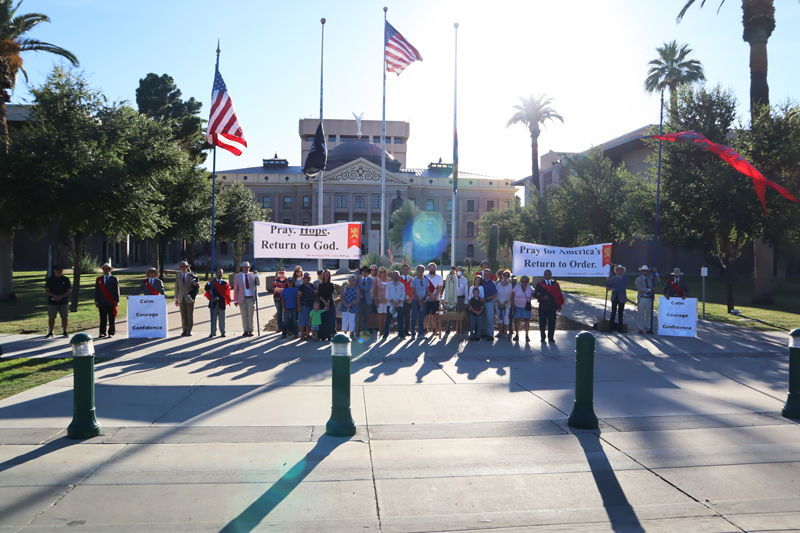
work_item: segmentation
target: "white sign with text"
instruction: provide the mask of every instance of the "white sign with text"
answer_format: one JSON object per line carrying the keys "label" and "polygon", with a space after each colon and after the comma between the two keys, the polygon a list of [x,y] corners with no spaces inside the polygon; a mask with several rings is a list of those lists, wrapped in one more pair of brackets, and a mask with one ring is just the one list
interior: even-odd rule
{"label": "white sign with text", "polygon": [[343,223],[314,226],[299,226],[266,222],[254,222],[254,258],[327,259],[359,259],[361,254],[361,223]]}
{"label": "white sign with text", "polygon": [[513,254],[513,271],[518,280],[522,275],[542,277],[545,270],[550,270],[554,277],[605,277],[609,275],[609,266],[611,262],[611,244],[599,244],[581,247],[567,248],[514,241]]}
{"label": "white sign with text", "polygon": [[162,295],[149,295],[147,296],[128,296],[128,334],[129,338],[163,338],[167,337],[168,328],[167,325],[167,306],[166,297]]}
{"label": "white sign with text", "polygon": [[696,337],[697,313],[697,298],[691,298],[682,299],[678,297],[667,298],[663,296],[659,298],[658,321],[658,335],[668,336]]}

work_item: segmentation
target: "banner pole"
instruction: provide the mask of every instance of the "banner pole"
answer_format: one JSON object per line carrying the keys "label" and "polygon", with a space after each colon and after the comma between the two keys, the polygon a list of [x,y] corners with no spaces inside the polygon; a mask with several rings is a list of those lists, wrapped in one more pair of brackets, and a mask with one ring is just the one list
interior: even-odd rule
{"label": "banner pole", "polygon": [[[324,64],[324,26],[326,22],[326,18],[321,18],[321,56],[320,79],[320,124],[322,123],[323,117],[323,86]],[[324,170],[321,170],[319,174],[318,183],[318,225],[324,224],[323,219],[323,180]],[[322,269],[322,259],[321,256],[318,260],[317,270]]]}
{"label": "banner pole", "polygon": [[454,76],[454,130],[453,153],[453,183],[451,225],[451,255],[450,260],[452,266],[456,266],[456,235],[457,231],[456,222],[457,198],[458,162],[458,148],[457,125],[457,31],[460,24],[454,23],[455,33],[455,53]]}
{"label": "banner pole", "polygon": [[[658,235],[659,210],[660,204],[660,182],[661,170],[662,148],[662,140],[659,139],[658,159],[657,182],[657,196],[654,241],[654,266],[657,270],[657,257]],[[659,135],[663,135],[663,115],[664,99],[663,88],[661,94],[660,112]],[[650,315],[650,332],[653,333],[653,322],[655,298],[655,291],[653,290],[651,311]],[[656,274],[654,272],[653,277],[653,287],[655,290],[655,279]]]}
{"label": "banner pole", "polygon": [[[384,41],[384,51],[382,64],[383,86],[382,113],[382,126],[381,145],[382,149],[381,160],[381,195],[380,200],[381,216],[380,239],[380,251],[379,255],[382,259],[384,252],[385,210],[385,172],[386,138],[386,53],[385,48],[386,44]],[[389,7],[384,7],[384,31],[387,23],[386,14]]]}

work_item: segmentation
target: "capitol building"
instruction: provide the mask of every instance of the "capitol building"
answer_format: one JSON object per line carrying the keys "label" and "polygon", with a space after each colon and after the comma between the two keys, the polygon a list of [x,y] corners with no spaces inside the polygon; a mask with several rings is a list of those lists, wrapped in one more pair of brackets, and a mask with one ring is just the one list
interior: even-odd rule
{"label": "capitol building", "polygon": [[[383,204],[387,203],[386,223],[389,224],[389,207],[399,191],[403,200],[413,202],[420,210],[440,214],[446,224],[446,235],[442,235],[444,256],[449,256],[452,212],[452,164],[432,162],[425,168],[406,168],[407,145],[410,129],[409,122],[386,121],[386,177],[385,198],[381,194],[381,121],[361,121],[361,136],[356,120],[325,120],[324,125],[328,150],[328,160],[323,176],[323,219],[318,221],[318,177],[310,178],[304,174],[302,164],[311,146],[318,120],[301,119],[299,123],[301,150],[299,165],[290,165],[288,160],[277,157],[263,160],[262,166],[216,171],[225,186],[240,181],[255,194],[256,200],[271,211],[271,221],[296,225],[314,225],[341,222],[362,222],[362,253],[377,252],[380,246],[381,210]],[[457,202],[456,261],[466,258],[479,261],[487,254],[475,241],[478,232],[477,221],[489,210],[506,208],[513,205],[518,187],[512,179],[478,175],[459,169]],[[224,258],[230,254],[226,243],[219,243],[218,253]]]}

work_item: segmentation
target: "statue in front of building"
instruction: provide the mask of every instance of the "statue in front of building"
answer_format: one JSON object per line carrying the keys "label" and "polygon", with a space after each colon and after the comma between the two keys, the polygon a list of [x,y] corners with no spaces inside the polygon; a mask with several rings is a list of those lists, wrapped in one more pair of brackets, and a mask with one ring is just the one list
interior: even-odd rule
{"label": "statue in front of building", "polygon": [[402,198],[402,194],[401,190],[396,190],[396,197],[392,199],[390,206],[389,221],[389,225],[390,230],[393,226],[391,222],[391,218],[394,212],[401,207],[404,203],[404,199]]}

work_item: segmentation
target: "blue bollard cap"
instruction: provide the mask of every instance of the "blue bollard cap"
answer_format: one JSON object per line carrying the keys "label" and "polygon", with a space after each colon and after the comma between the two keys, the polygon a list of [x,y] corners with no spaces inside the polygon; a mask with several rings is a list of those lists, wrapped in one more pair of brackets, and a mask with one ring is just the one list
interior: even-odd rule
{"label": "blue bollard cap", "polygon": [[81,332],[72,336],[70,343],[72,345],[89,342],[93,339],[88,333]]}
{"label": "blue bollard cap", "polygon": [[341,333],[337,333],[332,339],[331,342],[337,344],[346,344],[351,342],[350,338],[346,335]]}

